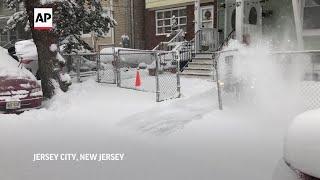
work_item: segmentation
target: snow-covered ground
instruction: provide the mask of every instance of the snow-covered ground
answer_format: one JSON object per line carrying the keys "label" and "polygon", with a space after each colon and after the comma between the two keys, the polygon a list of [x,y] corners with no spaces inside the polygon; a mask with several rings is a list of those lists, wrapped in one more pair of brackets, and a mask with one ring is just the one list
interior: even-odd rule
{"label": "snow-covered ground", "polygon": [[313,110],[304,113],[298,116],[294,121],[290,127],[286,138],[285,149],[285,158],[288,163],[292,166],[300,171],[312,176],[316,177],[320,177],[320,153],[319,155],[320,146],[319,142],[320,136],[319,127],[320,129],[320,121],[319,123],[320,115],[320,110]]}
{"label": "snow-covered ground", "polygon": [[[227,107],[222,111],[217,110],[217,99],[214,83],[206,80],[182,78],[183,98],[159,103],[155,102],[155,94],[118,88],[113,85],[99,84],[92,79],[79,84],[74,84],[68,93],[60,93],[47,103],[43,109],[26,112],[20,115],[0,115],[0,179],[9,180],[36,180],[44,179],[49,180],[92,179],[129,180],[192,180],[196,179],[251,180],[271,180],[278,163],[282,161],[283,149],[283,138],[292,116],[287,113],[277,113],[282,109],[271,109],[267,111],[254,106],[244,106],[240,104]],[[33,153],[125,153],[125,161],[107,161],[103,162],[89,161],[33,161]]]}

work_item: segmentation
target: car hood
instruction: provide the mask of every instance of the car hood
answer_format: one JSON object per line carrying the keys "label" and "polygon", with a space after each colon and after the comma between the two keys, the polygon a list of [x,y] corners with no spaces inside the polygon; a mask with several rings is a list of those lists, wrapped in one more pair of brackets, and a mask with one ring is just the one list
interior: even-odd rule
{"label": "car hood", "polygon": [[13,79],[9,77],[0,77],[0,84],[1,84],[0,88],[0,92],[6,92],[15,91],[24,90],[29,91],[36,88],[40,88],[41,87],[39,83],[37,81],[29,79]]}

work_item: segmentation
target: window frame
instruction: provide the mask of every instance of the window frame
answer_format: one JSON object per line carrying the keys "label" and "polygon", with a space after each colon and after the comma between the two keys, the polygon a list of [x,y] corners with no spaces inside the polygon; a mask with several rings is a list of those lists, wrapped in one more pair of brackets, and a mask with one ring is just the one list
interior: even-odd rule
{"label": "window frame", "polygon": [[[313,34],[313,35],[315,34],[319,34],[320,36],[320,27],[316,28],[304,28],[304,33],[307,36]],[[317,8],[317,6],[320,10],[320,4],[311,5],[307,5],[307,1],[306,0],[303,6],[303,22],[305,19],[305,13],[307,9],[308,11],[308,8]],[[304,23],[303,26],[304,27]]]}
{"label": "window frame", "polygon": [[319,7],[320,5],[320,4],[311,5],[307,5],[307,1],[305,1],[304,6],[305,8],[312,7]]}
{"label": "window frame", "polygon": [[[178,23],[178,27],[184,26],[187,27],[188,19],[187,14],[187,9],[184,5],[184,7],[171,8],[158,10],[155,11],[155,21],[156,27],[155,25],[156,31],[156,36],[167,35],[171,33],[162,32],[164,33],[159,33],[158,29],[161,28],[166,28],[170,27],[171,30],[171,22],[172,16],[170,18],[167,18],[164,16],[165,12],[169,12],[172,14],[170,15],[174,14],[172,12],[176,10],[178,10],[178,14],[177,19]],[[179,14],[179,10],[185,10],[186,12],[186,14],[184,16],[180,16]],[[170,24],[169,25],[165,25],[164,21],[167,21],[165,20],[170,20]],[[158,13],[163,13],[163,17],[162,18],[158,18]],[[181,19],[184,19],[185,17],[185,23],[181,24],[180,25]],[[162,25],[158,25],[159,20],[160,21],[163,21],[163,23]]]}

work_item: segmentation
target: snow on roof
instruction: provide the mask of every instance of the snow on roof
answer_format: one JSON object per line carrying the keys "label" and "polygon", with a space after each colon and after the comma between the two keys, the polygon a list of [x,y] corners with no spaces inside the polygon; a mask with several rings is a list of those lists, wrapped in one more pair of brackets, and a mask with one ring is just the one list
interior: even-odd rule
{"label": "snow on roof", "polygon": [[320,109],[317,110],[309,111],[302,114],[297,117],[293,122],[289,129],[285,144],[285,158],[288,163],[295,168],[302,172],[315,177],[320,178],[320,130]]}
{"label": "snow on roof", "polygon": [[25,40],[16,42],[15,45],[16,52],[17,56],[22,58],[25,59],[34,60],[38,60],[37,50],[36,46],[33,41],[32,39],[28,40]]}
{"label": "snow on roof", "polygon": [[1,56],[0,63],[0,77],[5,77],[7,76],[15,78],[24,79],[26,78],[35,80],[35,77],[32,75],[33,74],[24,68],[18,67],[19,65],[19,63],[8,54],[7,50],[1,47],[0,48],[0,58]]}

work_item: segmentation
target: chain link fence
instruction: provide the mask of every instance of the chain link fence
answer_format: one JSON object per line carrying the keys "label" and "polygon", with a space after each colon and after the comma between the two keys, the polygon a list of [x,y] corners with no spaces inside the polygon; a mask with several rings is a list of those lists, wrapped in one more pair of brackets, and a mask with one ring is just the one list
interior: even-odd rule
{"label": "chain link fence", "polygon": [[217,52],[216,57],[216,64],[215,66],[218,78],[217,85],[219,91],[218,100],[221,106],[231,101],[237,101],[255,103],[262,100],[271,102],[269,104],[274,105],[291,106],[301,111],[320,108],[320,51],[288,51],[267,53],[257,56],[256,53],[252,56],[242,53],[237,50],[225,51]]}
{"label": "chain link fence", "polygon": [[175,53],[171,52],[149,51],[126,49],[119,49],[117,53],[118,86],[124,88],[132,89],[140,91],[155,93],[157,102],[180,97],[180,77],[178,71],[178,65]]}
{"label": "chain link fence", "polygon": [[117,84],[118,87],[147,92],[156,94],[156,101],[159,102],[180,97],[180,79],[178,58],[174,52],[138,50],[118,48],[110,47],[112,48],[106,48],[98,53],[89,53],[65,54],[67,62],[67,70],[72,78],[76,79],[77,82],[81,82],[86,79],[95,76],[98,83],[102,83]]}
{"label": "chain link fence", "polygon": [[114,66],[115,61],[114,60],[114,54],[112,53],[103,53],[105,54],[97,53],[80,53],[76,54],[66,54],[64,55],[66,60],[66,67],[67,71],[74,80],[75,78],[77,82],[81,82],[86,79],[95,76],[98,83],[106,83],[115,84],[116,82],[116,70]]}

